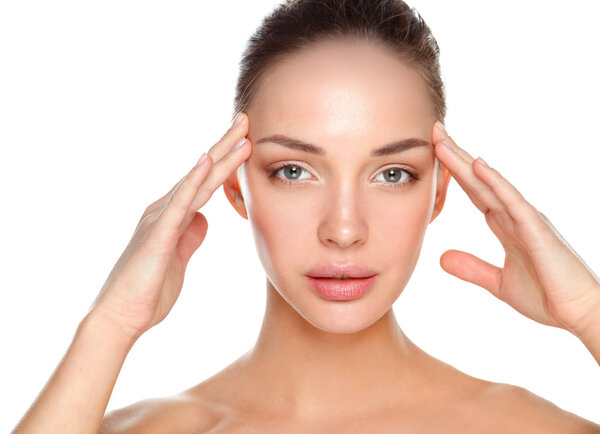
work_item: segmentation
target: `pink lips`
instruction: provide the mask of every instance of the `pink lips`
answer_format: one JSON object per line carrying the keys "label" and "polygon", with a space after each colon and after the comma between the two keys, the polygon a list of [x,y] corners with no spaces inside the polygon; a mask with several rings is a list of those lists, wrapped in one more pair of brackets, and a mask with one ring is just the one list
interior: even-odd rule
{"label": "pink lips", "polygon": [[[326,298],[334,300],[348,300],[357,298],[369,291],[372,287],[376,278],[376,272],[369,268],[361,265],[349,263],[340,265],[332,263],[328,263],[314,267],[306,274],[310,284],[315,291]],[[344,279],[340,279],[339,276],[344,276]],[[338,279],[333,277],[338,275]]]}
{"label": "pink lips", "polygon": [[342,275],[354,278],[360,278],[369,277],[377,274],[374,270],[362,265],[351,263],[344,264],[326,263],[314,267],[306,273],[307,276],[314,277],[330,277]]}
{"label": "pink lips", "polygon": [[318,293],[324,297],[333,300],[349,300],[357,298],[369,291],[372,287],[376,278],[376,275],[366,278],[347,279],[343,280],[332,278],[315,278],[308,276],[307,277],[313,289]]}

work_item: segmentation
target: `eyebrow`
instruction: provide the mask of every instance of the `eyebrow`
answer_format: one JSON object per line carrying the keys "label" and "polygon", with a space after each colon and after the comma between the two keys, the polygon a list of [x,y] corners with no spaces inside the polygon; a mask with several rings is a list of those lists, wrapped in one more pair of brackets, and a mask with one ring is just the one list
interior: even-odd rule
{"label": "eyebrow", "polygon": [[[322,156],[327,155],[326,151],[322,148],[313,144],[308,143],[279,134],[275,134],[267,137],[262,138],[256,141],[255,144],[270,142],[278,144],[289,148]],[[375,149],[371,151],[370,156],[373,157],[385,156],[402,152],[416,147],[431,146],[431,143],[419,138],[409,138],[390,143],[381,147]]]}

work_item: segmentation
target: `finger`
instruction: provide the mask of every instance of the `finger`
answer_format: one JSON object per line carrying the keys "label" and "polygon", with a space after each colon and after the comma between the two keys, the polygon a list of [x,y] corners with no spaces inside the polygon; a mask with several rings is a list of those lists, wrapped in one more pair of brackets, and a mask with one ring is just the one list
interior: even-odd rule
{"label": "finger", "polygon": [[[232,124],[219,141],[212,146],[207,152],[211,157],[213,162],[218,161],[228,150],[228,144],[230,145],[238,139],[245,136],[247,133],[247,115],[241,111],[235,118]],[[165,204],[183,181],[187,175],[186,175],[175,184],[168,192],[148,206],[147,211],[150,213],[158,209],[163,209]]]}
{"label": "finger", "polygon": [[138,223],[139,228],[140,224],[146,220],[156,212],[162,210],[167,202],[174,192],[184,180],[188,176],[186,174],[166,193],[148,205],[144,211]]}
{"label": "finger", "polygon": [[242,138],[243,141],[239,141],[235,144],[242,146],[236,148],[235,145],[229,149],[229,152],[215,162],[209,174],[198,190],[194,199],[191,205],[191,210],[196,211],[202,207],[209,200],[212,195],[225,181],[244,161],[248,159],[252,151],[252,147],[250,142],[247,138]]}
{"label": "finger", "polygon": [[168,245],[176,243],[180,236],[183,229],[183,222],[191,215],[190,206],[195,197],[198,190],[208,176],[213,165],[212,158],[207,154],[203,161],[199,162],[182,180],[174,190],[168,201],[163,208],[157,221],[155,233],[159,236],[164,237],[168,240]]}
{"label": "finger", "polygon": [[211,147],[207,153],[211,156],[213,161],[215,164],[229,152],[233,145],[248,134],[248,120],[247,115],[243,112],[239,112],[231,126],[218,142],[217,142]]}
{"label": "finger", "polygon": [[[170,193],[157,202],[161,210],[157,227],[156,233],[169,238],[170,242],[176,242],[193,216],[190,210],[196,211],[206,203],[214,191],[229,175],[225,176],[219,185],[215,185],[215,175],[213,175],[209,184],[202,189],[201,197],[197,199],[200,187],[206,180],[216,165],[222,169],[217,169],[220,175],[223,167],[232,164],[217,164],[236,144],[240,143],[240,139],[245,137],[248,132],[247,114],[240,112],[228,130],[218,142],[213,145],[207,153],[207,158],[204,164],[195,167],[173,187]],[[240,160],[235,167],[239,166],[243,160]],[[162,205],[166,199],[166,204]]]}
{"label": "finger", "polygon": [[474,172],[477,177],[486,183],[507,210],[510,216],[518,223],[523,224],[538,220],[540,217],[536,208],[524,198],[524,196],[505,178],[496,170],[490,167],[479,160],[474,166]]}
{"label": "finger", "polygon": [[[474,163],[474,159],[465,151],[454,151],[451,149],[457,149],[454,142],[449,136],[434,128],[433,142],[436,155],[443,165],[446,166],[461,187],[469,197],[473,203],[482,213],[487,214],[491,209],[498,213],[505,212],[501,202],[489,186],[475,175],[473,167]],[[442,141],[449,142],[450,148],[443,146]]]}
{"label": "finger", "polygon": [[463,280],[474,284],[484,288],[499,299],[500,278],[502,269],[491,264],[469,253],[456,250],[447,250],[440,258],[440,266],[447,272]]}

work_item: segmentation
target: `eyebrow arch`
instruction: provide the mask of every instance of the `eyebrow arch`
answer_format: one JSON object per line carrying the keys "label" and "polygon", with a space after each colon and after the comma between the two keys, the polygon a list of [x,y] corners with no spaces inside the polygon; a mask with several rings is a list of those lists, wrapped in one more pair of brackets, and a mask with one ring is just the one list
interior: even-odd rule
{"label": "eyebrow arch", "polygon": [[[326,155],[326,151],[324,149],[313,144],[308,143],[279,134],[275,134],[267,137],[261,138],[254,143],[257,144],[268,142],[276,143],[289,148],[322,156]],[[419,138],[409,138],[390,143],[381,147],[375,149],[371,151],[370,156],[373,157],[385,156],[402,152],[416,147],[427,146],[431,146],[431,143]]]}

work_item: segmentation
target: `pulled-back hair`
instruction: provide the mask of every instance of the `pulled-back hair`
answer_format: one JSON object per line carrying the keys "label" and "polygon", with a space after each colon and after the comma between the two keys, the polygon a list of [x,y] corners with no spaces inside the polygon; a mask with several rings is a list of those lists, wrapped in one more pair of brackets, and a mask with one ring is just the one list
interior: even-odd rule
{"label": "pulled-back hair", "polygon": [[247,110],[257,93],[260,80],[270,65],[300,49],[308,47],[312,43],[330,40],[347,39],[377,43],[391,53],[400,57],[417,72],[427,85],[432,104],[434,118],[444,123],[446,114],[445,92],[439,65],[439,47],[429,28],[418,12],[401,0],[286,0],[275,8],[263,21],[250,38],[242,56],[234,101],[234,117],[238,112]]}

